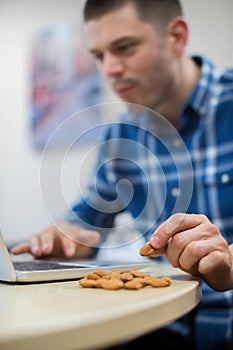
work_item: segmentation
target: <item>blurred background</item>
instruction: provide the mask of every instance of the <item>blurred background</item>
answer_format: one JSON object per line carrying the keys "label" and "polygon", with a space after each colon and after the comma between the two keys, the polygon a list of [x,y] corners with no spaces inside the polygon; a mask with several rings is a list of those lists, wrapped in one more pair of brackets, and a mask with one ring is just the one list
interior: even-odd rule
{"label": "blurred background", "polygon": [[[50,223],[50,218],[42,201],[40,183],[39,179],[41,166],[42,149],[37,147],[33,139],[32,116],[32,48],[35,43],[35,37],[47,29],[51,29],[64,24],[79,27],[82,21],[81,17],[84,0],[48,0],[44,1],[28,0],[0,0],[0,79],[0,204],[0,228],[8,244],[25,239]],[[183,0],[184,13],[190,24],[191,33],[190,42],[188,49],[190,53],[202,53],[208,56],[216,63],[222,66],[233,66],[233,51],[232,47],[233,33],[233,23],[232,19],[233,7],[233,0]],[[50,150],[46,155],[47,166],[43,168],[43,176],[47,179],[46,196],[49,200],[54,215],[59,217],[66,209],[66,203],[57,194],[57,189],[54,182],[54,172],[63,151],[58,147]],[[91,147],[90,143],[85,143],[74,149],[72,149],[67,160],[63,180],[65,186],[67,201],[73,201],[77,196],[78,192],[74,186],[78,166],[82,163],[83,156]],[[82,175],[82,187],[91,178],[91,166],[95,156],[93,152]],[[113,101],[114,97],[106,92],[103,102]]]}

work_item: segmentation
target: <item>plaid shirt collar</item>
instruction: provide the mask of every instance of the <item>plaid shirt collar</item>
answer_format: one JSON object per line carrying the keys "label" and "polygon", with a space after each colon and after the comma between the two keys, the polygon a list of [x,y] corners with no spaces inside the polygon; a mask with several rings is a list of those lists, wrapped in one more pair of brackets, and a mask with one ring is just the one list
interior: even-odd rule
{"label": "plaid shirt collar", "polygon": [[192,56],[192,58],[201,68],[201,72],[199,80],[195,89],[185,105],[185,108],[190,107],[196,112],[198,116],[201,116],[206,108],[207,102],[209,98],[209,94],[210,90],[215,89],[218,84],[219,78],[223,71],[220,67],[215,66],[209,59],[204,56]]}

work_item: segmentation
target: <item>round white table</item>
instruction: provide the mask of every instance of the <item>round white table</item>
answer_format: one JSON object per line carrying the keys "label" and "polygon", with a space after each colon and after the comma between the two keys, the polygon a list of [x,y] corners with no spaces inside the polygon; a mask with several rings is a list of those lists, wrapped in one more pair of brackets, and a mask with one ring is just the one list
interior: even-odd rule
{"label": "round white table", "polygon": [[174,269],[167,265],[156,263],[141,270],[146,273],[157,276],[171,276],[172,284],[168,287],[158,288],[146,287],[139,290],[120,290],[114,291],[99,289],[88,289],[80,287],[77,281],[49,283],[14,285],[0,282],[0,350],[59,350],[100,349],[138,336],[163,326],[182,316],[194,308],[199,302],[201,297],[200,280],[183,273],[179,270]]}

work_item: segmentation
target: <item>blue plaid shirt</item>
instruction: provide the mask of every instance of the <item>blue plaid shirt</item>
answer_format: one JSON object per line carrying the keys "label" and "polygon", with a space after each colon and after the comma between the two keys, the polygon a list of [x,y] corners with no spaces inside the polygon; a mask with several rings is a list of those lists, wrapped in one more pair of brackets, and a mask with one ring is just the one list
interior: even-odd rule
{"label": "blue plaid shirt", "polygon": [[[67,221],[80,223],[89,228],[100,231],[104,240],[109,230],[114,224],[114,219],[117,214],[126,210],[132,214],[137,228],[147,241],[156,227],[175,212],[198,213],[205,214],[212,223],[216,224],[229,244],[233,242],[233,69],[225,69],[217,67],[205,57],[192,57],[201,67],[201,75],[195,90],[183,107],[180,126],[178,132],[162,118],[157,117],[150,111],[124,115],[120,122],[112,122],[103,127],[105,136],[99,144],[98,160],[95,170],[95,184],[90,185],[85,194],[66,216]],[[198,307],[183,318],[168,325],[168,327],[189,337],[193,336],[198,349],[233,349],[233,290],[225,292],[215,292],[203,282],[202,286],[203,294],[202,300]]]}

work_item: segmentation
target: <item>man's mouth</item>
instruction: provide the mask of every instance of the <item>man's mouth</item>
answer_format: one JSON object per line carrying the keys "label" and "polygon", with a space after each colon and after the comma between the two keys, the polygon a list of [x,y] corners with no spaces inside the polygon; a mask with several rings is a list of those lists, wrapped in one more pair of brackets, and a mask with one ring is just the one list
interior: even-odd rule
{"label": "man's mouth", "polygon": [[132,91],[134,87],[134,85],[132,84],[128,84],[130,83],[126,84],[122,83],[122,84],[119,83],[117,84],[118,83],[114,84],[114,90],[118,96],[122,97],[123,98],[128,96]]}
{"label": "man's mouth", "polygon": [[126,88],[121,88],[116,90],[116,93],[121,97],[125,97],[132,91],[132,87],[124,87]]}

